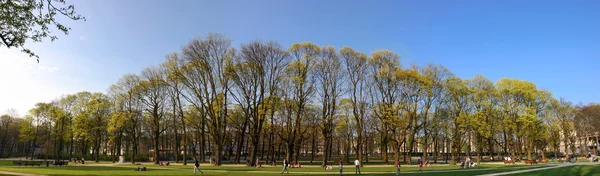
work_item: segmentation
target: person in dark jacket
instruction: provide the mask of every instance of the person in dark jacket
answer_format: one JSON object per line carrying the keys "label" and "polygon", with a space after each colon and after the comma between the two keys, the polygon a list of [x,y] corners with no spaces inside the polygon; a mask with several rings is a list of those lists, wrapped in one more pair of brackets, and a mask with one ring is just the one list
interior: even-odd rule
{"label": "person in dark jacket", "polygon": [[286,159],[284,159],[283,164],[283,169],[281,173],[282,175],[285,171],[286,172],[289,174],[289,170],[288,172],[287,168],[289,164],[289,161]]}
{"label": "person in dark jacket", "polygon": [[199,163],[198,159],[194,156],[195,163],[194,166],[194,174],[196,174],[196,170],[197,170],[203,174],[203,170],[202,172],[199,168]]}

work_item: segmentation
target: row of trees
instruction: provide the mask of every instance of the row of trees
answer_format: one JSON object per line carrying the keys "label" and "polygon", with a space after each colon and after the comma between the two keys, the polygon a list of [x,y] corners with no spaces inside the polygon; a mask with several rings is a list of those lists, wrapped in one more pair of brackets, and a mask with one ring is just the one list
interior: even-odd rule
{"label": "row of trees", "polygon": [[530,159],[539,153],[542,157],[551,152],[556,158],[563,142],[568,153],[575,153],[576,141],[584,141],[582,149],[588,151],[587,144],[589,137],[597,137],[600,132],[600,104],[576,105],[562,99],[556,100],[549,91],[537,88],[535,84],[524,80],[503,78],[495,83],[481,75],[468,79],[461,79],[443,66],[431,64],[421,67],[414,65],[402,66],[399,55],[389,50],[377,50],[369,55],[345,46],[338,50],[331,46],[319,46],[309,42],[294,43],[287,50],[275,42],[252,41],[237,48],[231,46],[231,40],[218,34],[211,34],[206,37],[195,39],[183,47],[181,52],[169,54],[161,65],[146,68],[139,74],[126,74],[105,93],[82,92],[64,96],[50,103],[38,103],[23,120],[13,115],[3,115],[0,131],[6,140],[2,140],[0,156],[22,154],[34,158],[39,148],[38,156],[61,159],[74,156],[116,160],[117,156],[126,155],[131,162],[140,161],[145,156],[152,156],[155,163],[165,156],[163,152],[174,151],[174,161],[185,163],[193,155],[205,160],[210,155],[219,166],[225,158],[238,164],[244,156],[254,165],[257,158],[268,161],[278,160],[282,157],[292,161],[321,159],[324,165],[331,161],[334,153],[348,161],[351,156],[367,162],[374,156],[386,163],[391,159],[408,161],[418,153],[425,160],[445,158],[453,163],[462,155],[475,156],[479,162],[484,155],[526,156]]}

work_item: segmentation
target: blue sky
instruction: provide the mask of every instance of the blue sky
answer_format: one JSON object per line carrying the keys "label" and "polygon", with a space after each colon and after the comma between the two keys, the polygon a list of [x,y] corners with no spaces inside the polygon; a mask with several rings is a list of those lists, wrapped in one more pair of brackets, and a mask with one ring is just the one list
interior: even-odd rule
{"label": "blue sky", "polygon": [[234,46],[253,40],[275,40],[286,47],[295,42],[310,41],[320,45],[347,46],[369,53],[377,49],[390,49],[400,54],[403,65],[432,63],[444,65],[461,78],[470,78],[480,73],[494,81],[504,77],[524,79],[536,83],[538,87],[550,90],[557,97],[563,97],[576,103],[598,102],[600,98],[598,77],[600,73],[600,1],[573,0],[569,1],[549,0],[522,0],[518,1],[470,0],[369,1],[345,0],[319,1],[315,0],[297,1],[286,0],[228,1],[175,0],[171,1],[143,0],[95,0],[91,1],[73,1],[78,12],[86,17],[87,21],[74,22],[62,19],[72,30],[69,36],[60,35],[57,41],[28,45],[41,57],[39,65],[17,50],[0,49],[0,82],[11,84],[0,87],[0,111],[15,107],[22,115],[37,102],[54,100],[62,95],[86,90],[105,92],[109,85],[115,83],[124,73],[138,73],[145,67],[159,64],[167,54],[179,51],[181,47],[195,37],[201,37],[211,32],[217,32],[232,38]]}

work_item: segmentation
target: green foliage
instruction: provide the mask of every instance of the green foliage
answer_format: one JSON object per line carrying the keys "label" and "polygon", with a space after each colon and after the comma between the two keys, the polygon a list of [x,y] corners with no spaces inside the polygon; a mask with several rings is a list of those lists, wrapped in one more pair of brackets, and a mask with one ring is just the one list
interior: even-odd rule
{"label": "green foliage", "polygon": [[72,20],[85,20],[85,18],[75,12],[75,7],[72,5],[66,5],[66,0],[0,0],[0,28],[0,47],[5,46],[9,48],[13,47],[18,48],[22,48],[22,52],[26,53],[31,57],[35,57],[40,58],[32,51],[25,47],[27,40],[31,40],[34,42],[41,42],[43,39],[48,38],[52,41],[56,40],[58,36],[52,35],[50,27],[55,27],[58,31],[67,35],[71,29],[56,20],[57,14],[68,18]]}

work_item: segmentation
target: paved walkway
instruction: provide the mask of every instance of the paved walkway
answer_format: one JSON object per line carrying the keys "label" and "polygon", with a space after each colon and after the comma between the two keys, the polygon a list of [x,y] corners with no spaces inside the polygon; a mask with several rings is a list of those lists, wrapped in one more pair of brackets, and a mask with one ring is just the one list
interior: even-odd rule
{"label": "paved walkway", "polygon": [[506,172],[489,174],[481,175],[482,176],[499,176],[503,175],[516,174],[530,172],[543,170],[559,168],[572,166],[579,165],[598,165],[598,163],[577,163],[573,164],[552,164],[552,166],[547,167],[537,168],[522,170]]}
{"label": "paved walkway", "polygon": [[[481,168],[483,169],[475,168],[472,169],[447,170],[425,170],[421,172],[415,171],[406,171],[401,173],[436,173],[457,172],[469,172],[474,171],[495,170],[500,168]],[[232,173],[259,173],[278,174],[282,171],[258,171],[236,170],[208,170],[208,172]],[[314,172],[298,171],[293,168],[289,168],[290,173],[295,174],[304,174],[308,175],[319,174],[335,174],[340,172],[334,169],[330,171]],[[360,172],[363,174],[396,174],[395,169],[391,169],[390,171],[380,171]],[[154,167],[148,169],[169,170],[185,170],[194,171],[190,168],[179,168],[157,167],[159,168]],[[510,167],[515,169],[520,168],[531,168],[532,166],[524,165],[517,167]],[[348,170],[344,173],[355,174],[354,170]],[[130,166],[116,166],[119,167],[125,167],[130,168]],[[537,168],[545,166],[533,166]],[[200,171],[204,168],[200,167]]]}
{"label": "paved walkway", "polygon": [[30,174],[24,173],[10,172],[4,171],[0,171],[0,174],[6,175],[10,175],[25,176],[39,176],[41,175]]}

